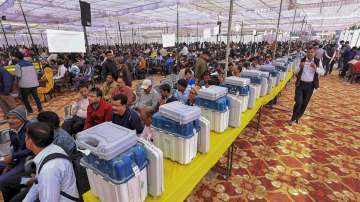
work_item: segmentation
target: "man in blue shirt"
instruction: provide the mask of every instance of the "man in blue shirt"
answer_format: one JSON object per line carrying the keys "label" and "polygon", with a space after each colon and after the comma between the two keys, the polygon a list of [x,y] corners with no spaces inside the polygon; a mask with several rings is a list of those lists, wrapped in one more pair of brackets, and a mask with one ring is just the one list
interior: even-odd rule
{"label": "man in blue shirt", "polygon": [[144,126],[140,119],[139,115],[132,109],[127,106],[127,96],[123,94],[118,94],[112,98],[112,103],[111,101],[113,111],[113,115],[112,122],[119,125],[129,129],[132,130],[136,130],[136,134],[140,134],[143,132]]}
{"label": "man in blue shirt", "polygon": [[184,79],[180,79],[177,84],[177,89],[175,93],[174,92],[174,96],[176,99],[184,104],[187,102],[189,94],[189,89],[187,88],[188,82]]}

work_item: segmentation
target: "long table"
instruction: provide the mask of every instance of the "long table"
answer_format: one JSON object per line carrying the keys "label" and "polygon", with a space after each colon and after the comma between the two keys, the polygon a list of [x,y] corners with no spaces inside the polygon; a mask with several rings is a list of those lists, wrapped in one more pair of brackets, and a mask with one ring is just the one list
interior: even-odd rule
{"label": "long table", "polygon": [[[232,144],[238,136],[254,117],[261,108],[275,98],[282,90],[293,76],[293,72],[289,72],[285,80],[281,81],[277,86],[272,89],[271,93],[258,99],[254,108],[246,111],[242,114],[241,121],[241,126],[238,128],[228,128],[224,133],[217,133],[211,132],[210,139],[210,151],[206,154],[198,154],[189,165],[183,165],[164,158],[164,191],[160,197],[154,198],[149,196],[146,200],[148,202],[180,202],[184,201],[194,188],[200,181],[217,162]],[[89,192],[84,195],[84,202],[99,202],[98,198]]]}

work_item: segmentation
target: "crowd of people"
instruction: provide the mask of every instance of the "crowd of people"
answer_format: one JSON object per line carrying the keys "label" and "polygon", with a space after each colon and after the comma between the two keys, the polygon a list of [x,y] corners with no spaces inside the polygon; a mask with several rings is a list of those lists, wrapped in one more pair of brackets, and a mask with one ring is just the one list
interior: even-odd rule
{"label": "crowd of people", "polygon": [[[89,55],[73,54],[48,54],[45,48],[12,47],[11,49],[1,49],[0,65],[1,81],[0,104],[10,129],[6,131],[11,138],[12,153],[0,159],[0,189],[6,201],[37,201],[71,201],[71,197],[79,198],[81,193],[76,184],[77,179],[70,160],[63,158],[56,158],[43,165],[44,158],[51,154],[67,155],[70,159],[77,154],[75,139],[77,133],[104,122],[109,121],[132,130],[148,141],[152,141],[151,126],[153,113],[157,111],[161,105],[175,101],[179,101],[187,105],[194,105],[198,89],[223,84],[226,75],[239,77],[242,69],[255,69],[261,65],[272,63],[273,56],[278,57],[289,54],[289,43],[279,43],[274,55],[274,44],[263,42],[249,44],[231,43],[229,70],[225,73],[225,43],[203,43],[181,44],[178,49],[166,49],[157,44],[137,44],[107,47],[93,44]],[[305,75],[299,77],[292,122],[298,122],[310,99],[314,86],[309,91],[309,82],[315,82],[314,75],[331,74],[335,63],[341,61],[345,69],[348,62],[357,56],[349,56],[347,50],[340,54],[347,43],[340,50],[334,44],[315,44],[319,48],[308,48],[307,55],[302,51],[307,45],[300,42],[292,42],[290,51],[300,58],[304,58],[296,72]],[[71,88],[78,89],[78,97],[71,107],[72,116],[65,119],[61,125],[59,115],[51,111],[44,111],[42,104],[49,92],[57,87],[61,88],[64,81],[70,83]],[[148,76],[159,72],[164,75],[177,75],[172,78],[163,80],[159,85]],[[39,111],[36,116],[28,99],[31,94]],[[24,105],[16,106],[13,91],[17,91]],[[7,71],[5,65],[16,64],[14,75]],[[142,79],[140,87],[134,90],[133,79]],[[41,73],[39,73],[31,62],[41,62]],[[35,170],[30,166],[28,162],[35,162]],[[35,115],[34,119],[28,120],[28,114]],[[320,66],[321,62],[325,69],[322,73]],[[39,166],[43,167],[39,173]],[[36,57],[36,61],[30,60]]]}

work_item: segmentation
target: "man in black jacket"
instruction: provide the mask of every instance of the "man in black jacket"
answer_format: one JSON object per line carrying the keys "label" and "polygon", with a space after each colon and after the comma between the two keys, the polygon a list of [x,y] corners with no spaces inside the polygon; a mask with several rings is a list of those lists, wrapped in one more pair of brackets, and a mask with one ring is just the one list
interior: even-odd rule
{"label": "man in black jacket", "polygon": [[295,69],[296,79],[295,102],[293,109],[293,114],[291,119],[290,124],[291,125],[295,123],[299,123],[299,119],[301,118],[304,113],[312,95],[314,90],[319,88],[319,76],[323,76],[325,72],[322,65],[321,61],[315,57],[315,48],[311,47],[307,51],[307,56],[302,59],[300,65]]}
{"label": "man in black jacket", "polygon": [[111,74],[116,81],[117,77],[117,67],[114,61],[114,56],[111,50],[105,51],[106,59],[102,65],[101,76],[102,74],[102,80],[105,81],[108,74]]}

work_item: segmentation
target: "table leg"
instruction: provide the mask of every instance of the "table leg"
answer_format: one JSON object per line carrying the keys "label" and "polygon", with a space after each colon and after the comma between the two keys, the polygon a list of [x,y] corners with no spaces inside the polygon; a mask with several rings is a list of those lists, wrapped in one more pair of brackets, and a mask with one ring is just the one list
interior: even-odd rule
{"label": "table leg", "polygon": [[258,120],[257,127],[257,131],[261,130],[260,129],[261,121],[262,110],[262,107],[260,107],[259,111]]}

